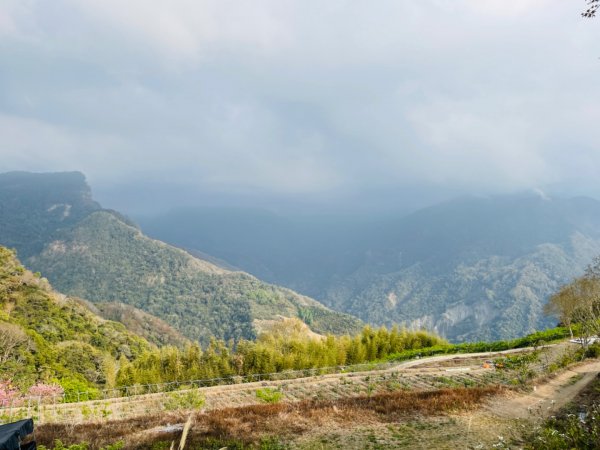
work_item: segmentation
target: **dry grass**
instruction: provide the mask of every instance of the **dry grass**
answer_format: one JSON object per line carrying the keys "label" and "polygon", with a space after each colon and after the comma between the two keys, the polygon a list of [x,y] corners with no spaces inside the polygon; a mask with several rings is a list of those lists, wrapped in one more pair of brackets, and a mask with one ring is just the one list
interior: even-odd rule
{"label": "dry grass", "polygon": [[[208,441],[217,446],[223,444],[229,445],[233,448],[252,447],[266,437],[275,436],[284,441],[319,428],[334,426],[352,427],[369,423],[389,423],[411,415],[430,416],[471,409],[490,396],[503,392],[506,388],[498,387],[442,389],[433,391],[411,392],[399,391],[374,395],[333,400],[246,406],[205,412],[198,411],[193,416],[193,423],[187,437],[188,448],[205,448]],[[181,432],[164,433],[160,428],[170,424],[179,424],[185,422],[190,413],[182,412],[176,413],[151,415],[118,421],[75,425],[57,424],[41,425],[35,433],[39,443],[49,445],[57,438],[66,443],[88,442],[92,450],[123,439],[127,449],[151,448],[153,443],[160,441],[174,441]]]}

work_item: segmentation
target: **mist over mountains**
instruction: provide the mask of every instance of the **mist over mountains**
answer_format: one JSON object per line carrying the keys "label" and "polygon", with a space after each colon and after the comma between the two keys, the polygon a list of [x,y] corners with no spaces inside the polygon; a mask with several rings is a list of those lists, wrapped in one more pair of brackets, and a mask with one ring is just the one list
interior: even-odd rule
{"label": "mist over mountains", "polygon": [[424,327],[435,330],[453,340],[493,339],[514,337],[553,324],[553,320],[542,315],[542,308],[548,297],[561,284],[580,274],[600,251],[600,203],[590,198],[550,198],[539,192],[514,195],[481,197],[463,197],[414,212],[406,216],[370,217],[335,216],[299,217],[277,215],[263,210],[206,208],[180,209],[158,216],[138,219],[143,229],[151,235],[192,251],[201,251],[272,282],[284,285],[317,299],[335,309],[353,314],[369,323],[389,325],[401,323],[411,327]]}
{"label": "mist over mountains", "polygon": [[354,316],[369,324],[430,329],[454,341],[513,338],[555,324],[541,312],[548,297],[562,284],[579,275],[600,251],[600,202],[586,197],[558,198],[535,192],[501,196],[465,196],[410,213],[369,214],[357,213],[284,214],[256,208],[213,207],[178,209],[156,216],[136,217],[139,226],[118,212],[104,209],[95,201],[82,173],[35,174],[19,172],[0,175],[0,244],[15,248],[26,266],[48,278],[58,290],[99,304],[98,312],[139,329],[149,339],[160,344],[162,337],[152,327],[167,330],[169,342],[182,342],[184,338],[206,342],[212,337],[232,339],[252,338],[265,324],[282,317],[298,317],[318,333],[356,331],[362,325]]}

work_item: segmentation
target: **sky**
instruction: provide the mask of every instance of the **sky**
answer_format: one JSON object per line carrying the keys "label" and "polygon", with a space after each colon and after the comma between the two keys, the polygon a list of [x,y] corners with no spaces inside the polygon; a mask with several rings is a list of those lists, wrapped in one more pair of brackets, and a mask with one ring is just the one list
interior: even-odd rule
{"label": "sky", "polygon": [[535,189],[544,191],[600,197],[600,19],[581,19],[586,1],[542,0],[327,0],[169,0],[0,0],[0,170],[56,171],[77,170],[85,173],[97,197],[105,204],[129,211],[166,208],[180,204],[234,202],[245,204],[377,204],[383,206],[423,203],[467,193],[506,193]]}

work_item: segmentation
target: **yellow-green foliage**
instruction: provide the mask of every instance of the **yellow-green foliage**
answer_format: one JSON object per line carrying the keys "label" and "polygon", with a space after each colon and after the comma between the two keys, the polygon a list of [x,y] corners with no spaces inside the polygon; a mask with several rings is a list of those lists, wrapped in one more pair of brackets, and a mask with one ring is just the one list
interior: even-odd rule
{"label": "yellow-green foliage", "polygon": [[258,389],[256,392],[256,397],[262,401],[271,404],[280,402],[283,397],[283,393],[277,389],[269,388],[265,388],[263,389]]}
{"label": "yellow-green foliage", "polygon": [[119,385],[145,384],[178,380],[206,379],[231,376],[270,373],[283,371],[355,364],[384,359],[405,350],[425,348],[446,343],[441,339],[423,331],[411,332],[406,330],[365,327],[360,335],[338,337],[331,335],[323,337],[306,335],[296,321],[289,321],[285,326],[260,335],[257,341],[241,341],[234,350],[233,344],[227,345],[221,341],[212,340],[206,349],[202,350],[199,345],[192,345],[181,351],[175,347],[165,347],[145,352],[132,362],[123,361],[117,379]]}
{"label": "yellow-green foliage", "polygon": [[[130,333],[120,324],[99,319],[76,302],[54,293],[46,281],[24,270],[10,250],[0,246],[0,326],[22,337],[9,353],[8,359],[0,365],[0,379],[11,379],[23,388],[37,381],[51,381],[65,384],[65,390],[74,383],[81,387],[91,387],[104,384],[106,377],[105,371],[106,361],[124,355],[129,358],[134,358],[150,347],[146,341]],[[7,342],[0,341],[0,346],[6,348]]]}
{"label": "yellow-green foliage", "polygon": [[237,345],[214,339],[204,348],[197,344],[191,344],[182,349],[172,346],[152,347],[144,340],[130,333],[120,324],[100,319],[77,302],[60,296],[52,291],[46,281],[23,269],[10,250],[0,247],[0,323],[13,328],[24,337],[12,351],[9,359],[0,366],[0,379],[11,379],[24,388],[38,381],[51,381],[60,383],[68,396],[76,396],[78,392],[87,391],[91,397],[98,395],[96,388],[152,384],[177,380],[205,379],[352,364],[382,359],[407,349],[417,349],[445,343],[438,338],[424,332],[366,328],[357,336],[320,336],[307,331],[306,327],[299,319],[289,320],[272,327],[268,333],[261,334],[256,341],[241,341]]}

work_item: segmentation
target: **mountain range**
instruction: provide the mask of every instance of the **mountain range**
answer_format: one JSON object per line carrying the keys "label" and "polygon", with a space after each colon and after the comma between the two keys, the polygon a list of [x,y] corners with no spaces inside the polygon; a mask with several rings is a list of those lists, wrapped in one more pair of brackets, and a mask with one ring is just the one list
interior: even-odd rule
{"label": "mountain range", "polygon": [[514,195],[463,197],[406,214],[299,216],[247,208],[192,208],[175,210],[153,217],[136,217],[136,223],[117,211],[104,209],[93,198],[84,176],[79,173],[38,174],[16,172],[0,174],[0,244],[15,249],[26,267],[43,275],[62,293],[86,299],[92,311],[108,319],[120,321],[152,343],[183,345],[192,339],[206,343],[213,337],[227,340],[252,339],[264,327],[289,316],[302,319],[315,333],[354,333],[365,323],[390,326],[396,324],[432,330],[453,341],[491,340],[511,338],[553,325],[555,319],[543,316],[543,305],[557,288],[579,274],[600,252],[600,202],[589,198],[550,198],[538,192]]}
{"label": "mountain range", "polygon": [[585,268],[600,252],[600,202],[589,198],[550,198],[537,191],[506,196],[464,197],[416,211],[410,214],[366,217],[339,216],[297,217],[260,210],[204,208],[182,209],[152,217],[139,218],[138,222],[148,234],[194,252],[207,253],[231,266],[238,267],[270,282],[281,284],[315,298],[333,309],[355,315],[366,322],[378,325],[404,324],[409,327],[426,327],[454,341],[463,341],[511,338],[553,325],[555,320],[544,316],[542,310],[547,298],[562,284],[581,274]]}

